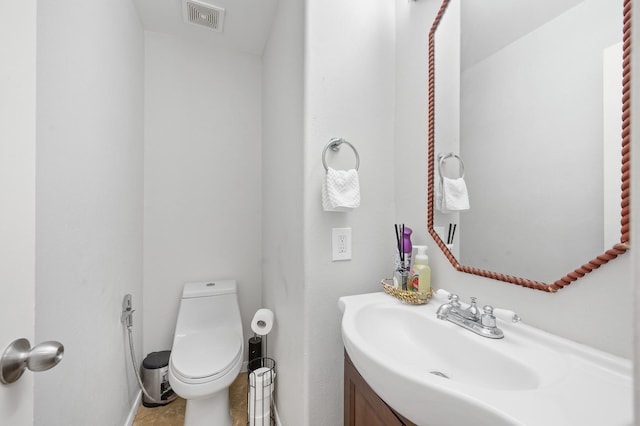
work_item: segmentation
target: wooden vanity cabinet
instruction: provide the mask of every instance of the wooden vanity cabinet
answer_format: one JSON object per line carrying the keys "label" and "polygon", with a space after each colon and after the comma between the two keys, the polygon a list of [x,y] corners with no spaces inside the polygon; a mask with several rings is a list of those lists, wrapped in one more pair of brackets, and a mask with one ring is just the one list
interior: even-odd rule
{"label": "wooden vanity cabinet", "polygon": [[345,351],[344,362],[344,426],[417,426],[403,417],[386,404],[369,386],[357,370]]}

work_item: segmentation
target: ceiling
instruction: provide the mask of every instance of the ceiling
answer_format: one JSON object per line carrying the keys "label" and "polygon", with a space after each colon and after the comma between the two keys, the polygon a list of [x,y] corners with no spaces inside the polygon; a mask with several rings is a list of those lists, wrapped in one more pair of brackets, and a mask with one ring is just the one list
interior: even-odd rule
{"label": "ceiling", "polygon": [[223,32],[216,32],[207,28],[188,23],[183,20],[182,7],[182,0],[133,0],[145,30],[173,35],[200,43],[208,44],[213,47],[254,54],[261,55],[268,36],[277,4],[277,0],[197,0],[198,2],[220,7],[225,9]]}

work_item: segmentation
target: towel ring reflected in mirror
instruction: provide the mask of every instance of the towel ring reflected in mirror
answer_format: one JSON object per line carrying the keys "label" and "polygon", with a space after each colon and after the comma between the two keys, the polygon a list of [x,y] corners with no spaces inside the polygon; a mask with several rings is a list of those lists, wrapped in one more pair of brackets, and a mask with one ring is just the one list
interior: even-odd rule
{"label": "towel ring reflected in mirror", "polygon": [[435,33],[451,0],[443,0],[439,10],[429,32],[428,39],[428,210],[427,227],[429,233],[445,256],[456,270],[546,292],[554,293],[624,253],[629,249],[630,233],[630,135],[631,113],[630,105],[631,81],[631,18],[632,0],[623,0],[622,51],[622,104],[621,151],[622,155],[621,168],[620,239],[613,247],[551,283],[547,283],[468,266],[460,264],[456,258],[442,240],[434,227],[434,181],[435,169],[441,165],[441,157],[436,163],[435,152],[435,42]]}
{"label": "towel ring reflected in mirror", "polygon": [[438,156],[438,170],[440,179],[444,178],[443,166],[445,161],[450,158],[454,158],[458,160],[459,164],[459,174],[458,179],[464,178],[465,172],[464,163],[460,156],[453,153],[449,153],[445,154],[441,152]]}
{"label": "towel ring reflected in mirror", "polygon": [[322,162],[326,172],[328,168],[326,161],[326,154],[329,149],[335,152],[338,152],[341,144],[345,144],[349,146],[354,152],[356,161],[355,170],[358,171],[360,162],[359,154],[357,150],[351,143],[346,140],[342,138],[332,138],[328,144],[325,147],[322,153]]}

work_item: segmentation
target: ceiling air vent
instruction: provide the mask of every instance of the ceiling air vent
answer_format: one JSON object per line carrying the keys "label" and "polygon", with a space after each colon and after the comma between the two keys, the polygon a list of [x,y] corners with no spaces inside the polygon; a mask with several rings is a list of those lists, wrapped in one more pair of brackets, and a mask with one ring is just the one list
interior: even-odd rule
{"label": "ceiling air vent", "polygon": [[185,22],[206,27],[214,31],[222,32],[224,19],[225,9],[194,0],[183,0],[183,15]]}

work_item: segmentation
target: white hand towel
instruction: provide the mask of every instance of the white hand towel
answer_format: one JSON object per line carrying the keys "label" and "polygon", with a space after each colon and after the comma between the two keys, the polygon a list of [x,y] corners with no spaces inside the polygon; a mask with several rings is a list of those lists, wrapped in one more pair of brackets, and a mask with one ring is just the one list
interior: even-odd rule
{"label": "white hand towel", "polygon": [[358,174],[355,169],[345,170],[334,170],[329,166],[322,187],[322,202],[324,211],[349,211],[360,206],[360,191]]}
{"label": "white hand towel", "polygon": [[452,179],[442,176],[438,184],[436,195],[436,208],[443,213],[448,213],[458,211],[470,210],[470,206],[466,184],[463,178]]}

